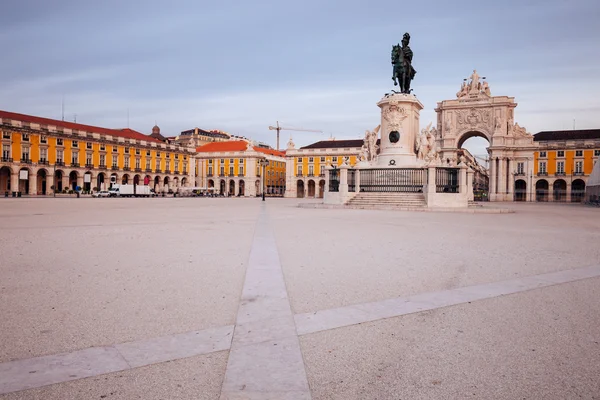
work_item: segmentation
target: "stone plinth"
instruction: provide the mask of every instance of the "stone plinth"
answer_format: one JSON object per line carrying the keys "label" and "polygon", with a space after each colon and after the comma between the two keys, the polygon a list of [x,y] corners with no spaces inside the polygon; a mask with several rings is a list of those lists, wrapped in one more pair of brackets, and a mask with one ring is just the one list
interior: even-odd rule
{"label": "stone plinth", "polygon": [[417,159],[415,152],[415,139],[418,135],[420,110],[423,110],[423,105],[414,95],[408,94],[394,94],[384,96],[377,104],[381,109],[381,132],[380,151],[376,163],[376,167],[415,167],[422,166],[422,161]]}

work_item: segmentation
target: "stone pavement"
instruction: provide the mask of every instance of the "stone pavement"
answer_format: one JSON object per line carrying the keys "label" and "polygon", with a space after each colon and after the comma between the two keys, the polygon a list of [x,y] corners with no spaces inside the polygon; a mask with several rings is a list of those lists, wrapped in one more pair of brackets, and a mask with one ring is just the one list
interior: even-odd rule
{"label": "stone pavement", "polygon": [[298,209],[294,200],[270,199],[264,203],[254,199],[99,199],[43,201],[21,199],[0,202],[0,278],[0,339],[0,399],[132,399],[310,399],[487,398],[595,398],[600,391],[600,303],[597,296],[600,283],[600,223],[597,210],[571,206],[514,204],[515,214],[493,215],[430,214],[402,212]]}

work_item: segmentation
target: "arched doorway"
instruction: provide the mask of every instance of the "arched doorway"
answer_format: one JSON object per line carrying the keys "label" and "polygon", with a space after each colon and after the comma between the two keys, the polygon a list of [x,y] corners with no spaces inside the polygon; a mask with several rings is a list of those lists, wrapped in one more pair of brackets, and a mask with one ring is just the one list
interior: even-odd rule
{"label": "arched doorway", "polygon": [[207,183],[208,185],[209,190],[211,188],[215,189],[214,188],[214,181],[215,180],[209,179]]}
{"label": "arched doorway", "polygon": [[41,195],[45,195],[48,193],[47,190],[47,171],[44,169],[40,169],[37,173],[37,193]]}
{"label": "arched doorway", "polygon": [[181,180],[181,185],[182,187],[186,187],[187,185],[187,178],[183,177]]}
{"label": "arched doorway", "polygon": [[566,187],[566,182],[562,179],[557,179],[553,184],[553,201],[558,202],[562,202],[566,201],[566,196],[567,192]]}
{"label": "arched doorway", "polygon": [[299,198],[303,198],[304,196],[304,183],[302,180],[298,180],[297,183],[297,197]]}
{"label": "arched doorway", "polygon": [[536,183],[536,201],[541,202],[547,202],[548,200],[548,191],[549,185],[547,181],[543,179],[542,180],[538,180]]}
{"label": "arched doorway", "polygon": [[11,192],[11,174],[12,172],[10,168],[6,166],[4,166],[0,168],[0,190],[3,196],[5,191]]}
{"label": "arched doorway", "polygon": [[128,174],[124,174],[122,177],[121,182],[121,184],[125,185],[130,183],[129,182],[130,178]]}
{"label": "arched doorway", "polygon": [[325,181],[324,180],[320,180],[319,183],[319,198],[323,198],[324,196],[325,185]]}
{"label": "arched doorway", "polygon": [[96,191],[99,191],[106,190],[105,178],[105,174],[103,173],[99,173],[96,180]]}
{"label": "arched doorway", "polygon": [[169,192],[170,189],[169,184],[170,183],[169,178],[170,177],[166,176],[163,181],[163,186],[164,184],[163,191]]}
{"label": "arched doorway", "polygon": [[221,195],[225,195],[226,185],[226,184],[225,180],[221,180],[220,183],[219,194]]}
{"label": "arched doorway", "polygon": [[585,190],[586,186],[585,182],[581,179],[577,179],[572,182],[571,187],[571,202],[582,202],[585,194]]}
{"label": "arched doorway", "polygon": [[313,180],[309,180],[308,183],[308,197],[315,197],[315,192],[316,186],[315,188],[315,183]]}
{"label": "arched doorway", "polygon": [[179,186],[179,179],[178,177],[174,177],[173,180],[173,184],[174,188],[178,188]]}
{"label": "arched doorway", "polygon": [[[458,148],[456,159],[449,162],[448,156],[444,161],[445,165],[459,164],[461,155],[465,157],[468,163],[474,162],[484,168],[476,169],[473,175],[473,196],[477,199],[489,199],[490,186],[489,188],[490,176],[487,174],[489,165],[488,149],[490,145],[488,134],[478,131],[467,131],[459,137],[457,142]],[[507,187],[502,188],[498,187],[498,193],[508,193]],[[509,182],[508,175],[504,182]]]}
{"label": "arched doorway", "polygon": [[234,180],[230,180],[229,183],[229,188],[228,195],[231,196],[235,196],[235,184]]}
{"label": "arched doorway", "polygon": [[245,194],[245,184],[244,180],[240,180],[239,183],[239,190],[238,195],[240,196],[244,196]]}
{"label": "arched doorway", "polygon": [[152,180],[151,176],[147,175],[144,177],[143,184],[146,185],[150,185],[152,181]]}
{"label": "arched doorway", "polygon": [[136,174],[133,179],[133,184],[137,186],[138,185],[140,185],[141,177],[141,176]]}
{"label": "arched doorway", "polygon": [[76,171],[72,171],[69,175],[69,188],[74,191],[75,189],[76,191],[77,185],[78,174]]}
{"label": "arched doorway", "polygon": [[118,184],[119,181],[118,176],[116,173],[112,173],[110,179],[110,184],[109,188],[112,188],[113,184]]}
{"label": "arched doorway", "polygon": [[159,193],[160,181],[160,177],[158,176],[157,175],[154,179],[154,188],[155,192]]}
{"label": "arched doorway", "polygon": [[54,184],[55,192],[59,193],[63,191],[64,189],[63,184],[63,180],[64,174],[62,170],[56,170],[54,176]]}
{"label": "arched doorway", "polygon": [[89,171],[84,174],[84,185],[83,190],[88,192],[91,191],[92,187],[92,175]]}
{"label": "arched doorway", "polygon": [[19,183],[18,192],[20,192],[24,194],[29,194],[29,181],[31,178],[30,174],[30,170],[27,168],[21,168],[19,171]]}
{"label": "arched doorway", "polygon": [[527,185],[525,181],[521,179],[519,179],[515,181],[514,194],[514,200],[517,201],[526,201],[527,197]]}

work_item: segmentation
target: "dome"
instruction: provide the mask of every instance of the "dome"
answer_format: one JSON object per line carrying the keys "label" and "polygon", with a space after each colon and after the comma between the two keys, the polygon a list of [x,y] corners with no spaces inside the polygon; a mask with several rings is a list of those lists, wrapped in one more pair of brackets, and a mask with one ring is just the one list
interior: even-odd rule
{"label": "dome", "polygon": [[160,129],[156,124],[152,129],[152,133],[155,134],[153,133],[158,133],[159,135],[160,131]]}

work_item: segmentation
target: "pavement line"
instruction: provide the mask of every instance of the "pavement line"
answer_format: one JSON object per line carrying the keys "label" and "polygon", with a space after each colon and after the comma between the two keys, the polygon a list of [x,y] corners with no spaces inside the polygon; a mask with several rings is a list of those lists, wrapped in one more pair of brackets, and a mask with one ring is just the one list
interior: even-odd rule
{"label": "pavement line", "polygon": [[275,239],[263,204],[258,220],[251,250],[234,333],[220,399],[225,400],[269,400],[310,400],[311,396],[293,316],[283,276]]}
{"label": "pavement line", "polygon": [[464,287],[450,290],[426,293],[405,297],[394,298],[381,301],[359,304],[294,315],[298,335],[304,335],[337,328],[425,311],[480,300],[497,297],[579,280],[600,276],[600,265],[543,274],[497,282]]}
{"label": "pavement line", "polygon": [[0,394],[8,393],[110,373],[162,362],[195,356],[229,349],[234,327],[230,325],[221,327],[125,343],[102,347],[94,347],[71,352],[0,363]]}

